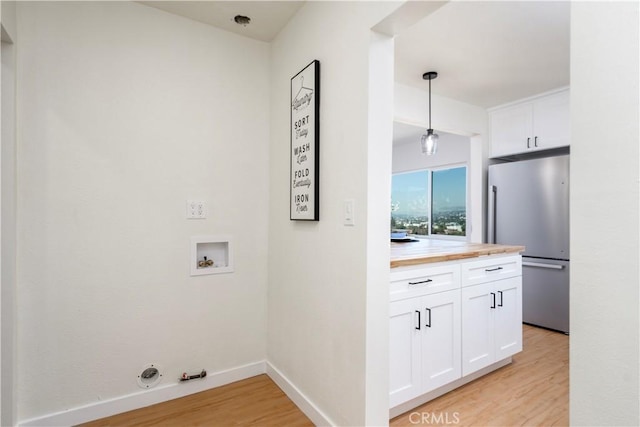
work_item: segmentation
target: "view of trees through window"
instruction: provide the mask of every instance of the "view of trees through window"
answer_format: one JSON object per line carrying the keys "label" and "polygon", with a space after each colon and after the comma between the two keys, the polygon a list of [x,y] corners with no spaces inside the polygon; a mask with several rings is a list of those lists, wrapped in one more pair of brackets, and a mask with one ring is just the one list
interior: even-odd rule
{"label": "view of trees through window", "polygon": [[441,235],[466,236],[466,166],[443,169],[425,170],[396,174],[392,176],[391,225],[391,230],[405,231],[410,234],[419,235]]}

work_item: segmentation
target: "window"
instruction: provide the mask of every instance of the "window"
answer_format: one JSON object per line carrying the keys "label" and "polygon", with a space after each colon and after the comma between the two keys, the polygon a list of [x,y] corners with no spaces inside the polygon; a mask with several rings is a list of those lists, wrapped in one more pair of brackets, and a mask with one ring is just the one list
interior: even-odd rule
{"label": "window", "polygon": [[391,230],[403,230],[415,235],[466,236],[466,179],[466,166],[428,170],[427,169],[411,172],[395,174],[392,178],[391,225]]}

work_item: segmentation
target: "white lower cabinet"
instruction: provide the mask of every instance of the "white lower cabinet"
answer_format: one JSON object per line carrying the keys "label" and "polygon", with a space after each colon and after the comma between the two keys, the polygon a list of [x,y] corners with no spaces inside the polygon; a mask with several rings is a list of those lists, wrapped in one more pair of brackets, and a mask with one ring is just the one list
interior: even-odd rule
{"label": "white lower cabinet", "polygon": [[[392,272],[392,281],[390,311],[390,408],[395,407],[458,380],[464,381],[464,377],[480,369],[502,360],[522,350],[521,256],[497,257],[488,257],[480,261],[453,261],[426,268],[399,270]],[[406,280],[406,291],[403,286]]]}
{"label": "white lower cabinet", "polygon": [[394,406],[435,389],[461,377],[460,358],[461,354],[460,323],[461,319],[460,308],[460,289],[392,302],[390,306],[390,405]]}
{"label": "white lower cabinet", "polygon": [[422,370],[422,389],[424,393],[435,389],[461,377],[461,367],[459,362],[461,355],[461,332],[460,290],[455,290],[423,297],[423,303],[425,318],[421,319],[423,335],[421,350]]}
{"label": "white lower cabinet", "polygon": [[462,288],[462,376],[468,375],[493,363],[508,357],[522,350],[522,331],[521,276],[509,278]]}
{"label": "white lower cabinet", "polygon": [[417,305],[414,299],[395,301],[390,304],[390,407],[409,400],[419,395],[421,390],[420,356],[421,352],[421,335],[417,329],[417,316],[415,312]]}

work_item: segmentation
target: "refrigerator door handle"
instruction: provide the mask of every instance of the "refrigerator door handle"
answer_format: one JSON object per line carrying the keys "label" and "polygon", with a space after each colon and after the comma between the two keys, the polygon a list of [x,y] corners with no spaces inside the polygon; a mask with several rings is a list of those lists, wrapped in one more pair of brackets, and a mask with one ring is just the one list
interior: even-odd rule
{"label": "refrigerator door handle", "polygon": [[496,243],[496,218],[497,196],[497,186],[491,185],[489,189],[489,207],[488,232],[488,243]]}
{"label": "refrigerator door handle", "polygon": [[551,269],[560,270],[564,269],[565,265],[559,265],[543,263],[529,262],[522,261],[522,266],[534,267],[541,268]]}

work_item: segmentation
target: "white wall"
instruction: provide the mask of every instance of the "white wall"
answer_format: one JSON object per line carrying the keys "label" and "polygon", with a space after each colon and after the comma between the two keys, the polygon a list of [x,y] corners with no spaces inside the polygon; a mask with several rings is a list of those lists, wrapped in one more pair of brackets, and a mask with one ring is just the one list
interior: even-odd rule
{"label": "white wall", "polygon": [[[488,117],[486,109],[441,96],[432,93],[432,124],[435,129],[456,134],[470,135],[488,135]],[[394,87],[394,116],[396,121],[417,125],[421,127],[428,125],[428,90],[422,90],[402,84],[396,83]]]}
{"label": "white wall", "polygon": [[[266,358],[266,310],[269,106],[269,46],[132,2],[20,2],[18,6],[19,55],[18,118],[18,208],[20,215],[18,231],[18,395],[20,420],[138,392],[137,376],[148,362],[160,365],[164,384],[175,383],[185,369],[206,369],[212,373]],[[221,233],[235,235],[235,273],[189,277],[189,236]],[[206,200],[210,212],[207,220],[185,220],[186,199]]]}
{"label": "white wall", "polygon": [[368,176],[367,203],[367,316],[366,324],[365,426],[387,425],[389,402],[389,320],[389,289],[390,271],[388,261],[390,257],[388,226],[390,215],[389,202],[391,195],[391,167],[393,128],[393,104],[394,44],[393,39],[378,33],[371,33],[371,40],[369,66],[369,107],[367,171]]}
{"label": "white wall", "polygon": [[393,173],[397,173],[449,165],[462,164],[466,164],[470,162],[470,138],[465,136],[451,134],[439,132],[439,136],[438,149],[436,155],[428,156],[422,154],[419,140],[397,144],[393,145],[393,160],[392,167]]}
{"label": "white wall", "polygon": [[[473,242],[482,242],[484,238],[486,202],[486,172],[488,165],[489,142],[488,137],[488,116],[484,108],[464,103],[448,98],[432,94],[432,126],[437,130],[470,137],[467,151],[469,158],[469,204],[471,233],[469,239]],[[394,116],[396,121],[424,128],[428,127],[428,92],[402,84],[396,83],[394,91]],[[398,161],[394,160],[394,172],[401,169],[408,170],[414,168],[422,155],[416,153],[416,158],[404,168],[400,162],[409,161],[405,155],[399,155]],[[432,160],[426,162],[445,163],[452,159],[451,154],[440,155],[440,151],[449,152],[444,147],[447,142],[441,141],[438,148],[439,152]],[[402,152],[411,148],[394,148],[394,158],[396,150]],[[446,159],[440,159],[446,155]]]}
{"label": "white wall", "polygon": [[[388,209],[373,214],[368,211],[370,193],[369,168],[380,166],[380,200],[373,201],[373,206],[387,206],[390,177],[391,111],[370,111],[369,106],[384,100],[391,107],[392,79],[388,78],[380,93],[369,93],[370,49],[372,42],[370,28],[399,4],[361,2],[307,2],[272,43],[271,96],[269,288],[268,360],[304,393],[330,422],[341,425],[385,424],[388,420],[387,376],[388,330],[385,325],[376,337],[369,327],[386,324],[388,317],[388,228],[378,226],[388,222]],[[320,222],[297,222],[289,220],[289,79],[314,59],[321,62],[320,130]],[[343,226],[343,202],[346,198],[355,200],[355,227]],[[374,60],[382,63],[386,73],[391,73],[384,51],[392,55],[392,44],[383,40],[382,52],[373,53]],[[378,138],[368,134],[380,129],[383,156],[378,157],[370,152]],[[369,128],[369,114],[373,117],[387,117],[386,122]],[[367,264],[372,259],[378,260],[377,270],[384,273],[374,278],[368,274],[376,268]],[[378,363],[369,359],[374,348],[380,352]],[[383,244],[368,252],[372,239]],[[370,371],[377,366],[377,376]],[[369,407],[378,401],[377,408]]]}
{"label": "white wall", "polygon": [[639,201],[639,84],[639,2],[574,2],[571,11],[571,244],[572,258],[571,263],[570,416],[572,425],[640,425],[640,346]]}
{"label": "white wall", "polygon": [[0,6],[2,18],[2,27],[4,27],[5,35],[15,42],[17,40],[16,17],[16,1],[11,1],[3,0]]}
{"label": "white wall", "polygon": [[16,223],[17,219],[16,206],[17,202],[16,185],[16,87],[16,48],[14,43],[17,39],[15,24],[16,18],[15,3],[3,1],[1,5],[2,39],[1,66],[1,127],[2,133],[0,155],[1,162],[0,213],[1,224],[0,233],[2,243],[0,265],[1,274],[0,309],[1,316],[0,345],[0,425],[6,426],[15,424],[16,406],[15,392],[16,336],[15,306],[16,300]]}

